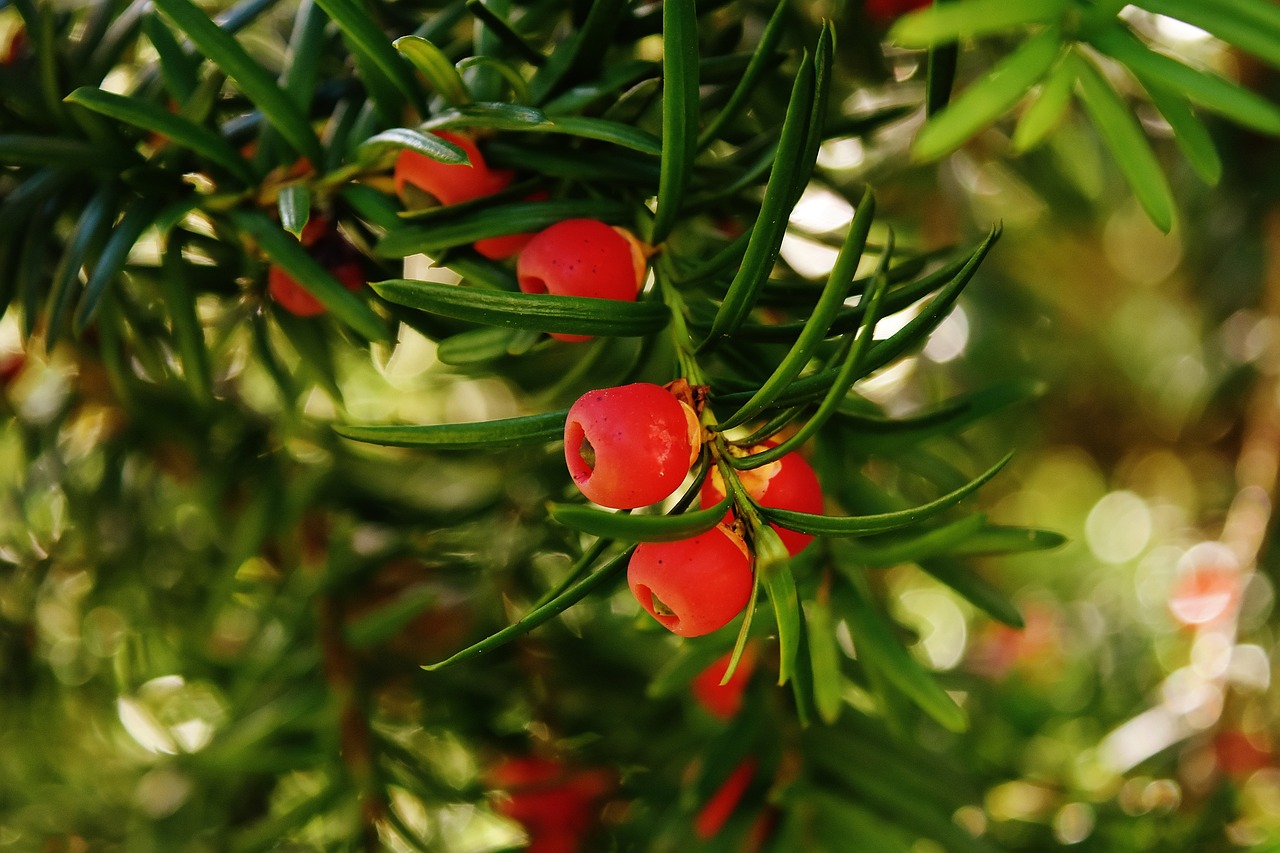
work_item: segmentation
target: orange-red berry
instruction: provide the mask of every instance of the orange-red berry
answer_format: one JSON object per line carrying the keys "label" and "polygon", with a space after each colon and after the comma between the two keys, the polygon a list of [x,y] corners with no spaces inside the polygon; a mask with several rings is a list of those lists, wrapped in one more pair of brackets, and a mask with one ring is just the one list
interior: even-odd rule
{"label": "orange-red berry", "polygon": [[722,720],[731,719],[741,708],[744,692],[750,680],[755,662],[755,654],[753,645],[746,645],[734,673],[726,683],[721,683],[732,657],[732,652],[727,652],[696,676],[691,683],[691,694],[712,715]]}
{"label": "orange-red berry", "polygon": [[[738,472],[739,479],[750,497],[760,506],[816,514],[823,512],[823,498],[820,484],[816,474],[808,463],[799,453],[791,452],[772,462],[757,468]],[[706,508],[721,502],[725,495],[724,482],[718,470],[714,468],[703,484],[700,496],[701,507]],[[813,540],[812,536],[772,525],[790,554],[795,556]],[[752,448],[750,452],[755,453],[777,444],[774,439]],[[726,516],[726,523],[732,520],[732,509]]]}
{"label": "orange-red berry", "polygon": [[495,803],[495,811],[523,825],[531,841],[527,849],[544,853],[573,853],[582,849],[583,838],[590,832],[597,815],[597,804],[613,787],[614,781],[609,771],[598,768],[575,768],[550,759],[529,756],[505,759],[489,770],[488,781],[494,787],[506,794]]}
{"label": "orange-red berry", "polygon": [[515,177],[511,170],[493,170],[488,167],[473,138],[465,134],[442,130],[433,132],[437,136],[464,149],[471,164],[446,164],[422,154],[406,149],[401,151],[394,166],[393,176],[396,193],[404,199],[407,187],[412,187],[431,196],[442,205],[452,205],[492,195],[506,188]]}
{"label": "orange-red berry", "polygon": [[[635,300],[644,280],[647,262],[645,250],[629,231],[590,219],[571,219],[554,224],[535,235],[520,253],[517,262],[517,277],[520,289],[526,293],[599,298],[630,302]],[[588,340],[589,336],[552,333],[552,337],[565,341],[577,342]]]}
{"label": "orange-red berry", "polygon": [[723,525],[717,526],[693,538],[671,542],[643,543],[635,549],[628,566],[628,583],[633,594],[644,609],[665,627],[677,635],[688,637],[705,635],[724,627],[742,612],[750,597],[754,581],[749,552],[741,537]]}
{"label": "orange-red berry", "polygon": [[[358,252],[342,238],[328,220],[320,217],[312,217],[302,231],[300,242],[323,267],[350,291],[357,291],[363,285],[365,277]],[[279,266],[272,264],[268,271],[268,290],[274,301],[287,311],[301,317],[317,316],[326,312],[323,304],[295,279]]]}
{"label": "orange-red berry", "polygon": [[695,412],[664,388],[647,382],[591,391],[579,398],[570,409],[565,424],[565,457],[569,473],[585,497],[602,506],[625,509],[649,505],[670,496],[680,486],[699,451],[701,430]]}
{"label": "orange-red berry", "polygon": [[750,757],[740,763],[720,787],[707,801],[695,816],[694,827],[696,834],[704,840],[709,840],[717,835],[736,809],[753,778],[757,768],[756,761]]}

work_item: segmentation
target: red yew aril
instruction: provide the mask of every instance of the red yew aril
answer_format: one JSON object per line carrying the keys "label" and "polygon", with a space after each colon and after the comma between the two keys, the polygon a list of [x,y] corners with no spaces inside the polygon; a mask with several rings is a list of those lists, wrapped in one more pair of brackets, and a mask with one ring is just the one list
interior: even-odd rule
{"label": "red yew aril", "polygon": [[[527,246],[534,236],[533,232],[526,232],[481,239],[476,241],[472,246],[479,254],[492,260],[502,260],[515,255]],[[525,201],[541,201],[549,198],[549,194],[543,190],[526,196]]]}
{"label": "red yew aril", "polygon": [[634,384],[591,391],[579,398],[570,409],[565,424],[565,456],[569,473],[585,497],[598,504],[616,509],[630,509],[651,504],[669,497],[683,481],[700,448],[701,429],[695,412],[663,387],[649,383]]}
{"label": "red yew aril", "polygon": [[614,781],[607,770],[574,768],[551,759],[528,756],[504,759],[488,772],[488,783],[507,795],[495,802],[495,811],[523,825],[530,839],[529,850],[545,853],[573,853],[580,850],[583,840],[597,818],[597,804],[613,787]]}
{"label": "red yew aril", "polygon": [[705,635],[724,627],[742,612],[749,599],[754,583],[750,554],[741,537],[724,525],[717,526],[693,538],[671,542],[643,543],[636,548],[628,564],[628,584],[633,594],[644,609],[665,627],[677,635],[688,637]]}
{"label": "red yew aril", "polygon": [[440,205],[452,205],[492,195],[506,188],[513,181],[514,173],[509,170],[493,170],[488,167],[473,138],[465,134],[442,130],[433,132],[436,136],[463,149],[470,160],[470,164],[447,164],[407,149],[400,151],[393,172],[395,192],[404,200],[408,186],[432,196]]}
{"label": "red yew aril", "polygon": [[742,797],[753,779],[757,766],[754,759],[748,757],[740,763],[720,787],[707,801],[695,816],[694,827],[696,834],[705,841],[716,836],[737,808]]}
{"label": "red yew aril", "polygon": [[711,664],[691,681],[691,691],[696,700],[712,715],[725,721],[736,715],[742,704],[744,691],[750,680],[755,662],[754,646],[748,645],[744,649],[737,667],[727,683],[721,683],[732,657],[732,652],[728,652]]}
{"label": "red yew aril", "polygon": [[887,25],[903,15],[930,5],[931,0],[866,0],[864,10],[868,18],[883,25]]}
{"label": "red yew aril", "polygon": [[[772,462],[757,468],[738,472],[739,479],[750,497],[760,506],[816,514],[823,512],[823,496],[817,475],[805,459],[797,452],[791,452]],[[711,507],[723,500],[725,493],[724,483],[718,469],[713,469],[701,488],[700,503],[703,508]],[[799,553],[812,541],[813,536],[772,525],[789,553],[793,556]],[[749,451],[755,453],[778,444],[775,439],[753,447]],[[726,524],[732,520],[732,509],[726,516]]]}
{"label": "red yew aril", "polygon": [[[365,278],[358,252],[342,238],[326,218],[312,217],[302,231],[300,242],[323,267],[350,291],[357,291],[363,286]],[[290,313],[302,317],[313,317],[324,313],[325,309],[322,303],[282,268],[274,264],[268,269],[268,290],[273,300]]]}
{"label": "red yew aril", "polygon": [[[554,224],[535,235],[520,253],[517,262],[517,277],[520,289],[525,293],[598,298],[634,302],[646,276],[647,256],[645,248],[628,230],[590,219],[571,219]],[[552,337],[562,341],[577,342],[589,340],[589,336],[553,333]]]}

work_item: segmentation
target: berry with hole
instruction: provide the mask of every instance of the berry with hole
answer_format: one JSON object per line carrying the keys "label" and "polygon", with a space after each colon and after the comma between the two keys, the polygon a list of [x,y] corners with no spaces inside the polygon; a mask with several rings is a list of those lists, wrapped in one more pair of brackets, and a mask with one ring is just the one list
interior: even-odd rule
{"label": "berry with hole", "polygon": [[[591,219],[571,219],[554,224],[535,235],[524,248],[517,259],[517,278],[520,289],[526,293],[599,298],[633,302],[645,280],[648,253],[644,246],[628,230]],[[589,340],[589,336],[553,333],[552,337],[562,341],[579,342]]]}
{"label": "berry with hole", "polygon": [[[302,231],[300,241],[308,251],[329,273],[349,290],[355,292],[363,286],[365,278],[359,253],[342,237],[328,220],[320,217],[311,217]],[[268,271],[268,291],[275,302],[295,316],[312,317],[325,313],[324,305],[300,283],[279,266],[272,264]]]}
{"label": "berry with hole", "polygon": [[398,156],[393,173],[395,191],[402,200],[414,207],[423,206],[416,194],[424,193],[442,205],[452,205],[492,195],[506,188],[513,181],[514,173],[509,170],[493,170],[488,167],[473,138],[465,134],[448,131],[435,131],[434,135],[463,149],[470,160],[470,164],[447,164],[408,149],[403,149]]}
{"label": "berry with hole", "polygon": [[570,409],[565,424],[565,454],[568,471],[582,493],[590,500],[604,507],[627,509],[648,505],[669,497],[683,481],[700,450],[701,427],[693,410],[663,387],[650,383],[636,383],[628,385],[591,391],[579,398]]}
{"label": "berry with hole", "polygon": [[[754,469],[738,471],[738,476],[749,496],[760,506],[816,514],[823,513],[823,498],[819,481],[811,466],[799,453],[791,452],[772,462]],[[724,483],[718,469],[713,469],[704,482],[700,495],[700,503],[703,508],[711,507],[723,500],[725,493]],[[796,555],[812,541],[812,536],[783,528],[772,524],[790,555]],[[778,444],[775,439],[753,447],[749,451],[755,453]],[[732,520],[732,509],[726,516],[726,523]]]}
{"label": "berry with hole", "polygon": [[643,543],[636,548],[628,564],[628,584],[633,594],[645,610],[667,629],[680,636],[691,637],[704,635],[722,628],[742,612],[750,597],[754,583],[750,554],[742,538],[726,526],[719,525],[693,538],[671,542]]}

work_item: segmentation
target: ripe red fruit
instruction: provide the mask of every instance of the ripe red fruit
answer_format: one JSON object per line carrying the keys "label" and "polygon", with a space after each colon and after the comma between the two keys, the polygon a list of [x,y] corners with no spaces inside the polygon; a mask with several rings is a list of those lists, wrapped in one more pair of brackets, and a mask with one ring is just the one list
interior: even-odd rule
{"label": "ripe red fruit", "polygon": [[473,138],[467,135],[448,131],[435,131],[434,135],[461,148],[466,152],[471,164],[446,164],[408,149],[403,149],[398,156],[393,173],[395,192],[404,200],[406,187],[412,187],[431,196],[443,205],[452,205],[495,194],[510,184],[515,174],[509,170],[492,170],[488,167]]}
{"label": "ripe red fruit", "polygon": [[495,811],[523,825],[530,838],[529,850],[545,853],[572,853],[581,849],[581,842],[596,819],[596,803],[613,788],[613,779],[607,770],[574,768],[553,760],[530,756],[505,759],[490,770],[488,780],[493,787],[508,794],[495,802]]}
{"label": "ripe red fruit", "polygon": [[[644,281],[647,262],[645,250],[631,232],[591,219],[571,219],[554,224],[534,236],[521,252],[517,261],[517,277],[520,289],[526,293],[599,298],[633,302]],[[552,334],[558,340],[574,342],[589,340],[589,336]]]}
{"label": "ripe red fruit", "polygon": [[[350,291],[357,291],[363,285],[365,277],[357,251],[342,238],[328,220],[313,216],[302,230],[300,241],[313,257]],[[324,314],[325,308],[310,292],[279,266],[272,264],[268,271],[268,289],[271,296],[282,308],[300,317],[310,317]]]}
{"label": "ripe red fruit", "polygon": [[590,500],[603,506],[626,509],[649,505],[670,496],[680,485],[699,452],[701,429],[695,412],[664,388],[650,383],[636,383],[628,385],[591,391],[579,398],[569,410],[565,428],[565,454],[568,470],[580,490]]}
{"label": "ripe red fruit", "polygon": [[745,689],[750,680],[755,661],[754,646],[746,645],[736,668],[728,683],[720,684],[732,658],[732,652],[727,652],[695,677],[691,683],[691,691],[696,700],[710,713],[721,720],[731,719],[741,708]]}
{"label": "ripe red fruit", "polygon": [[749,552],[741,537],[723,525],[717,526],[693,538],[671,542],[643,543],[635,549],[628,566],[628,583],[633,594],[645,610],[669,630],[680,636],[691,637],[704,635],[724,627],[742,611],[748,602],[754,582]]}
{"label": "ripe red fruit", "polygon": [[[531,241],[534,236],[533,232],[526,232],[482,239],[475,242],[472,247],[481,255],[493,260],[502,260],[517,254]],[[549,194],[543,190],[526,196],[525,201],[540,201],[549,198]]]}
{"label": "ripe red fruit", "polygon": [[695,816],[694,827],[696,834],[705,841],[717,835],[736,809],[743,795],[753,779],[757,766],[754,759],[748,757],[740,763],[720,787],[707,801]]}
{"label": "ripe red fruit", "polygon": [[[754,469],[739,471],[738,476],[749,496],[760,506],[816,514],[823,512],[823,498],[820,483],[813,469],[799,453],[791,452],[773,462]],[[723,500],[725,493],[724,483],[718,469],[713,469],[703,484],[700,494],[700,503],[703,508],[711,507]],[[790,555],[796,555],[812,541],[812,536],[772,525]],[[755,453],[777,444],[775,439],[753,447],[749,451]],[[726,524],[732,520],[732,509],[725,518]]]}
{"label": "ripe red fruit", "polygon": [[924,7],[930,5],[931,0],[865,0],[864,9],[867,16],[874,21],[883,25],[887,25],[899,17],[908,13]]}

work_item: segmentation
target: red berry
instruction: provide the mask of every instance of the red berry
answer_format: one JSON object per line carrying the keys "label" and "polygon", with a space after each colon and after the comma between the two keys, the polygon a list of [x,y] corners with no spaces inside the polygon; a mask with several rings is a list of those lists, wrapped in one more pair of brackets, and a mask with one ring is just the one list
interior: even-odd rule
{"label": "red berry", "polygon": [[[502,260],[510,257],[521,251],[534,237],[534,233],[528,232],[481,239],[475,242],[473,246],[478,253],[492,260]],[[525,201],[540,201],[549,198],[549,194],[544,191],[540,191],[525,197]]]}
{"label": "red berry", "polygon": [[695,413],[663,387],[648,382],[592,391],[579,398],[569,410],[565,428],[565,454],[568,471],[586,498],[603,506],[626,509],[648,505],[669,497],[682,483],[700,448],[700,427]]}
{"label": "red berry", "polygon": [[[572,219],[556,223],[534,236],[521,252],[517,261],[517,276],[520,289],[527,293],[600,298],[631,302],[635,300],[644,280],[647,261],[645,251],[637,239],[627,231],[592,219]],[[589,336],[552,334],[558,340],[575,342],[589,340]]]}
{"label": "red berry", "polygon": [[520,823],[531,838],[529,849],[553,853],[571,853],[580,849],[582,839],[589,831],[596,818],[596,803],[613,788],[612,775],[602,769],[585,769],[573,768],[553,760],[530,756],[506,759],[493,767],[488,775],[490,784],[508,795],[496,802],[495,809],[501,814]]}
{"label": "red berry", "polygon": [[694,821],[694,828],[697,835],[704,840],[708,840],[717,835],[736,809],[742,797],[752,780],[756,770],[756,761],[748,757],[740,763],[715,793],[710,797],[697,814]]}
{"label": "red berry", "polygon": [[628,567],[628,583],[633,594],[643,607],[667,629],[680,636],[690,637],[708,634],[725,626],[743,610],[749,599],[754,582],[749,553],[741,537],[722,524],[693,538],[673,542],[643,543],[636,548]]}
{"label": "red berry", "polygon": [[691,683],[691,692],[699,703],[712,715],[726,721],[736,715],[742,704],[744,691],[749,682],[755,662],[754,646],[746,645],[734,673],[726,684],[721,683],[732,657],[732,652],[726,653],[696,676]]}
{"label": "red berry", "polygon": [[[333,276],[349,290],[356,291],[362,287],[365,277],[357,251],[341,237],[329,221],[320,217],[312,217],[302,231],[300,242]],[[301,317],[317,316],[324,313],[325,308],[310,292],[279,266],[272,264],[268,271],[268,290],[274,301],[287,311]]]}
{"label": "red berry", "polygon": [[405,149],[399,153],[393,174],[396,193],[403,199],[407,185],[433,196],[441,205],[452,205],[495,194],[511,183],[515,174],[509,170],[492,170],[487,166],[474,141],[470,136],[448,131],[435,131],[434,135],[461,148],[466,152],[471,165],[443,163],[419,153]]}
{"label": "red berry", "polygon": [[[799,453],[790,452],[773,462],[754,469],[739,471],[738,476],[749,496],[760,506],[816,514],[823,512],[823,500],[820,483],[813,469]],[[725,492],[723,479],[717,469],[713,469],[701,488],[700,503],[703,508],[713,506],[723,500]],[[813,540],[812,536],[772,525],[790,554],[795,556]],[[753,447],[749,451],[755,453],[778,444],[775,439]],[[732,510],[726,516],[726,524],[732,520]]]}
{"label": "red berry", "polygon": [[866,0],[864,7],[866,15],[874,21],[883,25],[887,25],[897,18],[908,13],[924,7],[930,5],[931,0]]}

